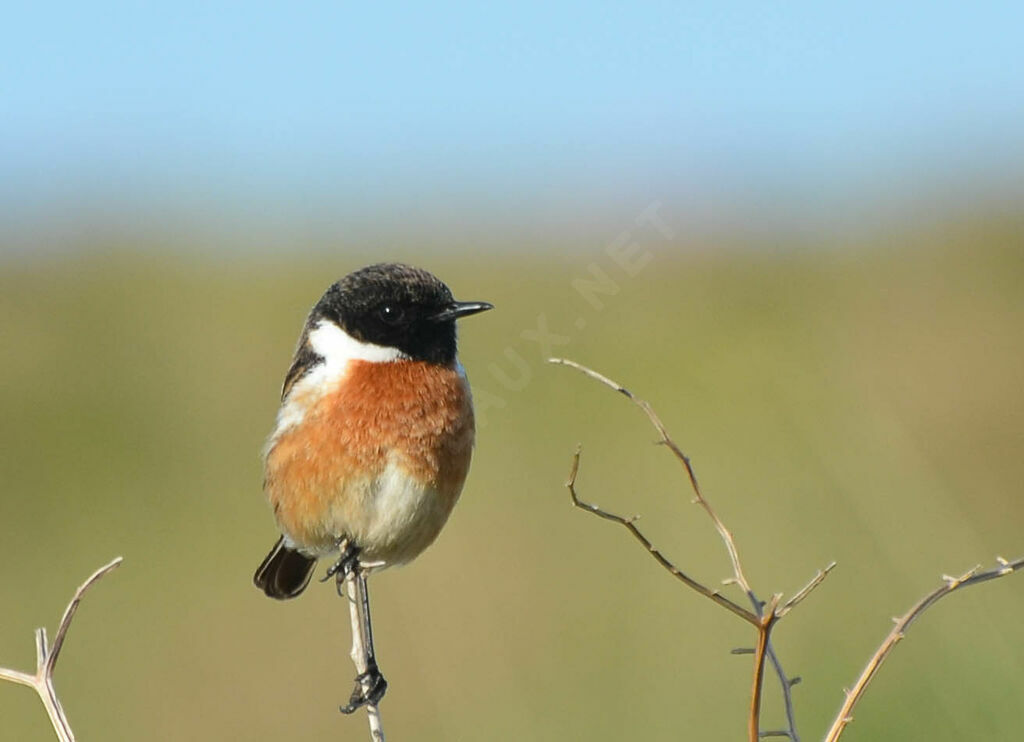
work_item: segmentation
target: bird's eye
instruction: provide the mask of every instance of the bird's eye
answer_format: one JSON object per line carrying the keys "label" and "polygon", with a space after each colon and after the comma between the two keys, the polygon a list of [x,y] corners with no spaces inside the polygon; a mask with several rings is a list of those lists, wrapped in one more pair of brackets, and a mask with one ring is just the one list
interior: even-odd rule
{"label": "bird's eye", "polygon": [[405,313],[401,307],[394,305],[384,305],[379,308],[377,313],[380,320],[384,323],[390,325],[397,325],[403,321]]}

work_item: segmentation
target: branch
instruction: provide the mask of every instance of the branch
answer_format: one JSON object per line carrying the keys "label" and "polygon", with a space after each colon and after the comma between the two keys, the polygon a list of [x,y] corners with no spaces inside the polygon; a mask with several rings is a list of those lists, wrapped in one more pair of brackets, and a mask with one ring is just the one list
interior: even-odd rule
{"label": "branch", "polygon": [[[688,577],[661,555],[634,525],[635,518],[627,519],[580,501],[575,493],[574,486],[580,451],[576,452],[568,486],[575,506],[625,526],[637,540],[641,542],[661,565],[690,587],[713,600],[758,628],[759,640],[764,638],[764,646],[758,654],[752,700],[752,715],[760,710],[761,680],[765,656],[770,660],[781,685],[788,727],[784,733],[772,732],[769,736],[786,736],[793,742],[799,742],[793,706],[791,689],[798,679],[790,679],[785,672],[770,640],[770,631],[774,622],[807,596],[827,575],[834,563],[819,574],[778,612],[774,609],[778,601],[773,601],[772,610],[765,614],[765,606],[754,593],[745,575],[733,535],[704,496],[689,458],[670,436],[665,426],[648,402],[637,397],[627,388],[598,372],[568,359],[548,358],[550,363],[571,367],[621,394],[642,410],[660,436],[658,443],[668,448],[684,468],[695,496],[694,502],[703,509],[712,521],[726,549],[732,566],[733,576],[725,582],[737,584],[747,596],[753,608],[749,611]],[[750,741],[755,742],[759,738],[756,723],[752,722]]]}
{"label": "branch", "polygon": [[63,742],[75,742],[75,737],[56,693],[53,683],[53,672],[72,620],[86,591],[100,579],[121,564],[123,558],[119,556],[92,574],[77,590],[62,616],[52,648],[48,648],[46,628],[40,628],[35,631],[37,660],[36,673],[32,675],[0,667],[0,679],[6,680],[33,688],[42,700],[58,738]]}
{"label": "branch", "polygon": [[780,618],[801,602],[817,587],[822,583],[827,576],[838,564],[834,561],[828,564],[823,570],[819,570],[813,578],[778,610]]}
{"label": "branch", "polygon": [[[351,657],[357,671],[357,682],[361,683],[363,695],[370,694],[372,684],[367,674],[369,667],[369,648],[372,644],[372,637],[364,636],[369,624],[368,617],[365,621],[362,615],[363,606],[367,605],[365,576],[357,574],[358,570],[353,570],[344,579],[345,593],[349,603],[352,637]],[[366,707],[370,736],[372,742],[384,742],[385,738],[379,708],[376,703],[367,703]],[[359,678],[366,678],[360,682]]]}
{"label": "branch", "polygon": [[722,595],[716,590],[712,590],[684,573],[663,555],[635,525],[637,517],[627,518],[602,509],[597,505],[585,502],[579,498],[575,488],[578,471],[581,451],[578,447],[573,457],[571,470],[566,484],[574,506],[602,518],[622,525],[638,540],[657,562],[670,573],[689,587],[740,617],[756,627],[760,625],[760,621],[754,613]]}
{"label": "branch", "polygon": [[695,495],[695,502],[701,506],[712,520],[728,552],[734,573],[733,580],[750,596],[752,592],[744,574],[735,542],[732,535],[704,497],[689,458],[671,438],[662,422],[648,402],[638,398],[629,390],[607,377],[589,368],[568,359],[548,358],[549,362],[558,365],[564,365],[575,369],[594,379],[625,396],[643,411],[660,436],[658,443],[667,447],[684,467]]}
{"label": "branch", "polygon": [[918,601],[908,612],[901,617],[893,619],[896,624],[866,665],[852,690],[847,691],[845,700],[825,738],[825,742],[834,742],[839,739],[848,724],[853,720],[852,711],[883,663],[897,643],[902,639],[909,628],[925,611],[944,597],[962,588],[999,578],[1013,573],[1024,567],[1024,557],[1011,562],[997,556],[998,566],[983,572],[978,571],[981,566],[973,568],[958,578],[944,576],[944,584]]}
{"label": "branch", "polygon": [[770,642],[770,636],[772,629],[779,618],[777,608],[781,595],[777,594],[772,597],[767,606],[767,610],[759,621],[758,632],[758,642],[755,652],[754,671],[751,696],[751,708],[748,723],[748,735],[751,742],[756,742],[760,736],[760,728],[759,724],[765,659]]}

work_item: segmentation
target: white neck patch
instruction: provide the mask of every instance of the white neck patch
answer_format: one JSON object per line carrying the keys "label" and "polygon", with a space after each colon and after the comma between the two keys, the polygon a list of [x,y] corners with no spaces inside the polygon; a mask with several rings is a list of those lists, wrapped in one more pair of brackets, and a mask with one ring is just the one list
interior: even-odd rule
{"label": "white neck patch", "polygon": [[395,362],[409,357],[398,349],[360,341],[354,338],[333,322],[322,320],[308,333],[308,341],[312,350],[324,360],[313,367],[293,385],[278,412],[275,427],[266,445],[265,452],[269,451],[282,433],[301,422],[307,410],[326,393],[330,392],[344,376],[351,361],[362,361],[376,363]]}
{"label": "white neck patch", "polygon": [[349,361],[358,360],[373,362],[389,362],[408,357],[396,348],[377,345],[356,340],[335,323],[321,319],[308,336],[311,347],[317,354],[324,358],[324,365],[343,368]]}

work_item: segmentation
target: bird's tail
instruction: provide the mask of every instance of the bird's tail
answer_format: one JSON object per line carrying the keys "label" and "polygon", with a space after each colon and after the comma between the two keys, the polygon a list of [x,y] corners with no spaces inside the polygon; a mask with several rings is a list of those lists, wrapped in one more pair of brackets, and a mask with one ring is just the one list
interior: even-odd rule
{"label": "bird's tail", "polygon": [[304,555],[297,550],[286,545],[282,536],[258,568],[254,576],[254,584],[271,598],[282,600],[296,597],[305,589],[309,582],[317,560]]}

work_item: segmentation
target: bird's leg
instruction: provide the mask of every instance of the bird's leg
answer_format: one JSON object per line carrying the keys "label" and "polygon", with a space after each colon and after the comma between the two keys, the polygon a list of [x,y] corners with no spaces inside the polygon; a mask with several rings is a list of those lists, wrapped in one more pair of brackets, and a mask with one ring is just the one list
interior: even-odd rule
{"label": "bird's leg", "polygon": [[[360,672],[355,679],[355,687],[347,705],[340,707],[342,713],[351,714],[363,705],[376,705],[385,694],[387,687],[387,683],[380,671],[375,658],[368,592],[365,572],[358,568],[347,577],[337,576],[340,593],[344,581],[351,580],[355,593],[348,598],[353,601],[359,619],[353,623],[353,630],[358,629],[358,642],[354,642],[354,659]],[[355,651],[358,646],[362,650],[357,657]]]}
{"label": "bird's leg", "polygon": [[359,567],[359,547],[347,538],[342,538],[337,543],[340,553],[338,560],[330,566],[321,582],[325,582],[336,575],[339,595],[343,594],[342,589],[345,579]]}

